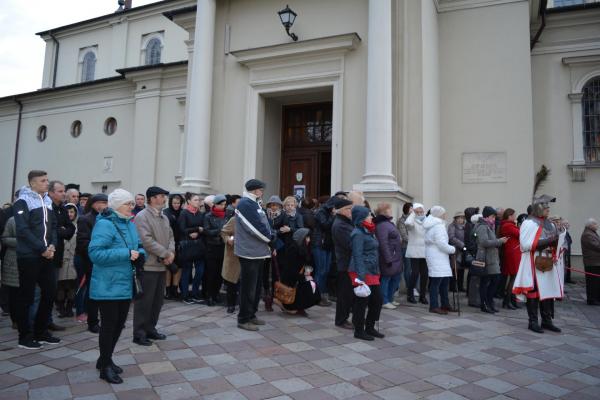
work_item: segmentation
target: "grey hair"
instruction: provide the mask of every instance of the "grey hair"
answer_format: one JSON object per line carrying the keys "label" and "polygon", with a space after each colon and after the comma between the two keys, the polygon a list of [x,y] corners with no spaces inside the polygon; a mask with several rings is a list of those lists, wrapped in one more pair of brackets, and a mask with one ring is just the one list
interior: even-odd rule
{"label": "grey hair", "polygon": [[80,193],[79,190],[78,190],[74,188],[71,188],[67,190],[66,193],[67,194],[75,192],[79,194]]}
{"label": "grey hair", "polygon": [[594,218],[590,218],[586,221],[585,226],[585,228],[589,228],[593,226],[594,225],[598,225],[598,223]]}

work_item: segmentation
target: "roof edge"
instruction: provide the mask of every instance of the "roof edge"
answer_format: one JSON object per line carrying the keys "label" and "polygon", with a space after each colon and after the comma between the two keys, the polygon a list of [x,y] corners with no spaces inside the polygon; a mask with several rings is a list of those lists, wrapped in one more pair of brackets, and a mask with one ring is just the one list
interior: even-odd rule
{"label": "roof edge", "polygon": [[191,12],[196,12],[197,10],[197,5],[193,5],[193,6],[184,7],[182,8],[169,11],[163,13],[164,16],[170,20],[173,20],[173,16],[174,17],[178,15],[185,14]]}

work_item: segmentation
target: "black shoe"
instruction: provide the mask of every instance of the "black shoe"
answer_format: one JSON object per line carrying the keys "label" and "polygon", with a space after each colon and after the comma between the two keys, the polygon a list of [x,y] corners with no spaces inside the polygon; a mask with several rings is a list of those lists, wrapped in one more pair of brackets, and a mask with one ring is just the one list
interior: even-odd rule
{"label": "black shoe", "polygon": [[493,314],[495,313],[492,309],[488,307],[484,304],[483,303],[480,307],[480,309],[481,311],[486,313]]}
{"label": "black shoe", "polygon": [[100,328],[98,324],[88,325],[88,331],[92,333],[97,334],[99,333]]}
{"label": "black shoe", "polygon": [[500,310],[496,309],[494,305],[492,305],[489,307],[492,312],[494,313],[498,313],[499,311]]}
{"label": "black shoe", "polygon": [[[110,366],[116,374],[121,374],[123,373],[123,369],[115,364],[111,360],[111,364]],[[102,369],[100,368],[99,359],[96,364],[96,369],[98,370]]]}
{"label": "black shoe", "polygon": [[412,304],[416,304],[417,302],[414,296],[408,296],[407,298],[407,302]]}
{"label": "black shoe", "polygon": [[53,331],[65,331],[66,329],[65,327],[58,325],[57,325],[53,322],[48,325],[48,330]]}
{"label": "black shoe", "polygon": [[183,303],[185,304],[192,305],[190,304],[195,304],[194,300],[190,297],[187,297],[183,299]]}
{"label": "black shoe", "polygon": [[598,306],[600,305],[600,301],[592,300],[588,301],[587,300],[587,305],[594,306]]}
{"label": "black shoe", "polygon": [[205,299],[199,296],[192,296],[192,301],[197,304],[204,304],[206,302]]}
{"label": "black shoe", "polygon": [[62,341],[58,338],[53,336],[49,333],[47,333],[42,335],[35,338],[35,341],[39,342],[41,344],[58,344]]}
{"label": "black shoe", "polygon": [[235,306],[228,306],[227,309],[227,313],[230,314],[234,313],[235,311]]}
{"label": "black shoe", "polygon": [[119,384],[123,383],[123,381],[121,377],[113,370],[112,366],[108,366],[108,367],[103,368],[100,373],[100,379],[102,379],[109,383],[114,384]]}
{"label": "black shoe", "polygon": [[132,342],[141,346],[150,346],[152,345],[152,341],[151,341],[147,338],[134,338]]}
{"label": "black shoe", "polygon": [[528,329],[534,332],[539,333],[544,333],[544,330],[539,326],[537,322],[529,322]]}
{"label": "black shoe", "polygon": [[419,301],[419,303],[423,304],[428,305],[429,303],[426,297],[424,296],[420,296]]}
{"label": "black shoe", "polygon": [[367,328],[365,332],[366,334],[372,336],[376,338],[383,338],[386,336],[373,328]]}
{"label": "black shoe", "polygon": [[156,333],[150,334],[147,335],[147,339],[154,340],[166,340],[167,336],[164,334],[157,332]]}
{"label": "black shoe", "polygon": [[541,327],[543,329],[558,333],[562,332],[562,330],[554,325],[552,322],[552,321],[548,322],[542,322]]}
{"label": "black shoe", "polygon": [[216,306],[215,305],[215,301],[213,299],[209,299],[206,301],[206,305],[210,307]]}
{"label": "black shoe", "polygon": [[30,338],[28,339],[19,340],[18,345],[18,347],[24,349],[35,350],[43,348],[43,346],[37,341],[33,339]]}
{"label": "black shoe", "polygon": [[354,336],[355,338],[368,341],[373,341],[374,339],[374,337],[370,335],[363,331],[360,332],[356,331],[355,330]]}

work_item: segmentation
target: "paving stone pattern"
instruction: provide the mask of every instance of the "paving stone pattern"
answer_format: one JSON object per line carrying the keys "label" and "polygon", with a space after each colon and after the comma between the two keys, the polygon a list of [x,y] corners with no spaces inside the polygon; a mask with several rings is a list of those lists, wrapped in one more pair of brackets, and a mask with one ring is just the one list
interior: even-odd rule
{"label": "paving stone pattern", "polygon": [[499,315],[491,316],[462,304],[462,315],[439,316],[428,312],[426,306],[404,304],[396,310],[383,310],[380,326],[387,338],[370,342],[356,341],[349,331],[333,327],[334,307],[310,309],[308,318],[289,316],[279,312],[259,313],[268,323],[257,333],[237,329],[235,315],[226,314],[224,308],[167,302],[160,319],[160,330],[168,334],[168,340],[155,342],[153,346],[143,347],[132,344],[131,317],[116,350],[114,361],[124,368],[124,384],[112,385],[100,380],[94,364],[98,356],[97,336],[86,331],[85,326],[72,321],[60,320],[70,328],[61,335],[63,342],[56,346],[47,345],[39,351],[16,349],[16,333],[5,316],[0,322],[0,400],[23,399],[57,400],[66,399],[96,400],[261,399],[380,399],[401,400],[424,399],[564,399],[583,400],[600,398],[600,307],[585,306],[584,287],[579,283],[567,286],[567,299],[556,306],[556,324],[563,328],[563,334],[534,334],[526,329],[526,312],[501,310]]}

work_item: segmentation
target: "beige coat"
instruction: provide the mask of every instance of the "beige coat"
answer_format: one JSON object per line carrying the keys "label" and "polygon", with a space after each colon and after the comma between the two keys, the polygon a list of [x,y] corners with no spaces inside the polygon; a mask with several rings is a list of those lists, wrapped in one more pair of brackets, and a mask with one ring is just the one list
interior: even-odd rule
{"label": "beige coat", "polygon": [[239,281],[240,273],[240,267],[239,258],[234,253],[234,245],[228,243],[228,239],[235,234],[235,215],[225,224],[221,231],[221,237],[225,243],[224,258],[222,272],[222,278],[231,283],[236,283]]}
{"label": "beige coat", "polygon": [[147,207],[138,213],[135,218],[135,225],[139,236],[146,254],[146,258],[143,270],[157,272],[163,272],[166,270],[165,265],[158,258],[166,258],[169,253],[175,254],[175,246],[173,233],[168,218],[161,213],[163,212],[151,207]]}

